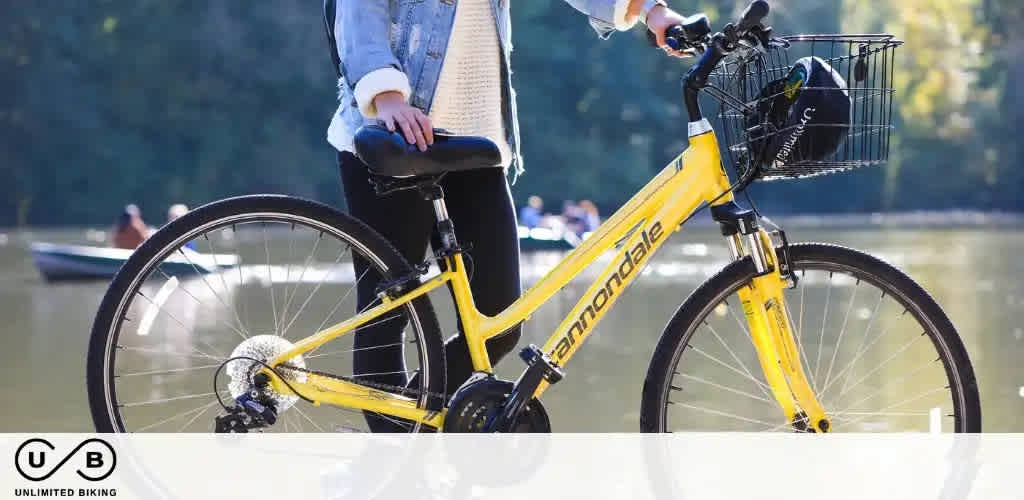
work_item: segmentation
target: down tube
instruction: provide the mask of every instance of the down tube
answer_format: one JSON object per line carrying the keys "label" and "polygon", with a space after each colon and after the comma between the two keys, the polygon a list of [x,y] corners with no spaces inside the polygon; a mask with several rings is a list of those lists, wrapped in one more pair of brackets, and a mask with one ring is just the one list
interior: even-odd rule
{"label": "down tube", "polygon": [[680,192],[654,216],[646,218],[642,230],[635,232],[618,251],[610,264],[587,290],[568,316],[559,326],[543,348],[559,365],[563,367],[622,293],[640,273],[650,258],[679,226],[682,220],[696,209],[706,198],[701,189],[685,189],[699,185],[699,175],[689,179],[697,182],[682,182]]}

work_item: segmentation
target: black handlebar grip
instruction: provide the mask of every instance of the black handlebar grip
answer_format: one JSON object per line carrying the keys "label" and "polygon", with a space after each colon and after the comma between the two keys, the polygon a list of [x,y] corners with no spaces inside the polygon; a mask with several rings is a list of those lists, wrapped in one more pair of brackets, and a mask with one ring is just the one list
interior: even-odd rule
{"label": "black handlebar grip", "polygon": [[743,13],[740,21],[737,26],[737,30],[742,33],[747,31],[759,24],[769,14],[770,7],[767,1],[763,0],[754,0],[746,9]]}
{"label": "black handlebar grip", "polygon": [[682,25],[673,25],[666,29],[665,34],[665,42],[670,48],[677,51],[682,50],[685,46],[685,41],[686,35],[685,30]]}

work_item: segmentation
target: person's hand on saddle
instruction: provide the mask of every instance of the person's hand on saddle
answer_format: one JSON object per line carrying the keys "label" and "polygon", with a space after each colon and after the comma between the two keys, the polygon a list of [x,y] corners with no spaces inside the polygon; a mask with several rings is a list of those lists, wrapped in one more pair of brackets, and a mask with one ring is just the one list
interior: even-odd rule
{"label": "person's hand on saddle", "polygon": [[427,147],[434,143],[433,130],[430,118],[419,109],[407,103],[401,92],[388,91],[377,94],[374,98],[374,105],[377,111],[377,118],[393,133],[398,127],[409,144],[416,144],[420,151],[426,151]]}

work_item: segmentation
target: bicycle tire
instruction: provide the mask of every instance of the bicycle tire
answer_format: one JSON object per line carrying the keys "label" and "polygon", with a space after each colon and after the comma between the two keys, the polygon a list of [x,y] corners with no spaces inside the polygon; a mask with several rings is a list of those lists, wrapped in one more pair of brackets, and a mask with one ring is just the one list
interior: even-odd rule
{"label": "bicycle tire", "polygon": [[[790,253],[794,269],[798,270],[810,265],[831,266],[852,272],[887,292],[915,316],[920,325],[928,327],[926,331],[943,363],[953,398],[956,432],[981,432],[981,412],[976,378],[965,347],[955,328],[943,310],[923,288],[905,274],[891,265],[875,257],[859,251],[831,244],[805,243],[790,246]],[[668,402],[672,381],[681,353],[712,309],[754,277],[755,271],[750,256],[730,264],[696,289],[677,310],[665,328],[654,351],[643,387],[640,424],[642,432],[666,432]]]}
{"label": "bicycle tire", "polygon": [[[125,432],[120,416],[112,409],[117,406],[116,395],[110,389],[116,349],[112,349],[120,332],[119,326],[128,300],[152,270],[153,265],[204,228],[230,218],[261,214],[301,217],[353,244],[359,245],[366,256],[376,260],[385,279],[392,279],[410,272],[411,266],[388,241],[364,223],[327,205],[295,197],[279,195],[248,195],[220,200],[197,208],[160,229],[133,253],[116,275],[104,296],[93,324],[87,355],[86,386],[92,418],[97,431],[102,433]],[[433,394],[443,394],[445,389],[445,364],[442,333],[435,312],[428,297],[424,295],[410,302],[409,313],[418,320],[423,361],[427,378],[425,390]],[[420,405],[438,412],[443,405],[441,397],[425,396],[420,400]]]}

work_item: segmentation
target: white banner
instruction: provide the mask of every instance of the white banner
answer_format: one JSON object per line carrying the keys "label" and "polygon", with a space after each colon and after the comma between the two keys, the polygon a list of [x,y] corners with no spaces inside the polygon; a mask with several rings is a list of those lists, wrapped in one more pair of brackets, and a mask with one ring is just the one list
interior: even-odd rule
{"label": "white banner", "polygon": [[0,448],[8,463],[0,473],[0,498],[78,498],[115,497],[125,499],[258,499],[495,498],[753,499],[1023,499],[1024,434],[967,436],[939,435],[826,435],[706,433],[698,434],[411,435],[332,434],[318,435],[158,435],[0,434]]}

